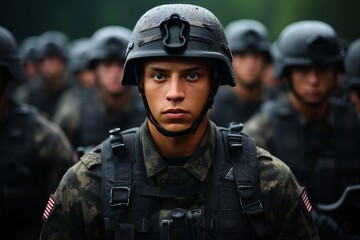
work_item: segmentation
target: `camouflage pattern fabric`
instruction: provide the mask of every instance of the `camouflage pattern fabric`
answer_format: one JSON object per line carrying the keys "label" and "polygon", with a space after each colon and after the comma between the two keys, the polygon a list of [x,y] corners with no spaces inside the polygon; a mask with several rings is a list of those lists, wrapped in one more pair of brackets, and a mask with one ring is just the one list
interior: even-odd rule
{"label": "camouflage pattern fabric", "polygon": [[[28,147],[24,142],[22,148],[15,149],[16,154],[11,150],[13,146],[4,144],[0,146],[0,155],[7,152],[14,153],[9,156],[1,156],[2,174],[2,179],[1,183],[6,184],[1,189],[1,213],[2,225],[0,228],[3,234],[9,239],[37,239],[41,228],[41,218],[42,210],[46,203],[49,194],[54,192],[60,181],[62,176],[73,163],[71,145],[59,127],[40,114],[33,110],[27,106],[21,106],[10,100],[8,106],[11,111],[26,111],[32,118],[30,129],[24,129],[32,140]],[[0,140],[7,136],[7,129],[13,129],[13,133],[18,128],[13,126],[17,120],[24,121],[21,119],[16,119],[13,117],[8,121],[8,116],[1,120],[0,129]],[[13,115],[18,118],[25,116],[23,115]],[[15,143],[7,139],[8,143]]]}
{"label": "camouflage pattern fabric", "polygon": [[[69,239],[104,239],[104,233],[101,212],[101,162],[100,147],[98,146],[91,152],[83,156],[80,161],[67,171],[57,189],[55,197],[60,203],[44,225],[40,239]],[[298,199],[302,189],[288,167],[281,161],[259,147],[257,153],[259,163],[261,196],[267,216],[273,227],[273,234],[271,239],[319,239],[316,229],[308,213]],[[212,164],[215,146],[215,125],[210,123],[206,134],[197,150],[185,165],[180,167],[168,166],[156,150],[145,122],[140,129],[140,135],[147,176],[155,181],[159,185],[165,185],[179,183],[189,183],[206,180],[209,174],[209,169]],[[177,207],[190,209],[199,208],[204,209],[204,198],[198,197],[170,199],[160,203],[161,207],[160,217],[167,217],[170,209]]]}

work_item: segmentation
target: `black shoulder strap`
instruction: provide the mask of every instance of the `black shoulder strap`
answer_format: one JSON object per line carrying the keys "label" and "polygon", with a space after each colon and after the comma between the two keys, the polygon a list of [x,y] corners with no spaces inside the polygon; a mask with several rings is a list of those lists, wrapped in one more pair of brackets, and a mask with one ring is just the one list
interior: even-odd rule
{"label": "black shoulder strap", "polygon": [[[124,239],[134,239],[134,226],[130,224],[119,224],[112,219],[112,208],[115,207],[126,210],[129,204],[129,200],[131,193],[132,179],[131,172],[132,174],[131,166],[134,152],[132,148],[136,147],[134,143],[135,137],[138,133],[138,128],[131,129],[125,132],[121,132],[119,128],[110,130],[110,138],[103,142],[101,151],[102,157],[102,213],[104,221],[106,235],[106,239],[118,239],[120,236]],[[107,233],[109,232],[115,232],[115,237]]]}
{"label": "black shoulder strap", "polygon": [[223,130],[223,137],[225,142],[228,141],[228,156],[233,166],[233,170],[236,187],[239,196],[239,200],[244,214],[246,215],[259,238],[264,238],[270,234],[271,228],[270,222],[266,218],[263,206],[261,202],[259,176],[256,145],[253,140],[249,137],[241,133],[243,126],[242,124],[230,124],[228,135]]}

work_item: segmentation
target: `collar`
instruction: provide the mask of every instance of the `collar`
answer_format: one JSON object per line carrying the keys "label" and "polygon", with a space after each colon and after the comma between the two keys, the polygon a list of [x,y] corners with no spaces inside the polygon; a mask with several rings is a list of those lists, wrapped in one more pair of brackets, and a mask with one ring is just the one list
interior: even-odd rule
{"label": "collar", "polygon": [[[206,177],[215,155],[215,142],[216,144],[215,125],[209,121],[208,127],[199,147],[195,152],[190,158],[188,162],[182,167],[191,174],[199,181],[204,181]],[[147,175],[148,177],[152,177],[162,171],[168,168],[169,166],[158,153],[149,131],[146,121],[140,128],[140,140],[142,144],[142,149]]]}

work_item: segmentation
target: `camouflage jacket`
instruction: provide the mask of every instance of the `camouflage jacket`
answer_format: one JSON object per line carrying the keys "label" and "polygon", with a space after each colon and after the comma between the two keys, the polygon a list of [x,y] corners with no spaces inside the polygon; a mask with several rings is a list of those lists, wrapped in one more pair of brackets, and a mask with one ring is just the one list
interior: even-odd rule
{"label": "camouflage jacket", "polygon": [[73,164],[72,157],[72,147],[59,127],[37,112],[32,107],[20,105],[12,101],[10,101],[7,115],[0,124],[0,141],[1,177],[0,188],[1,214],[3,233],[11,239],[34,239],[34,232],[38,238],[41,227],[41,216],[43,207],[46,203],[49,194],[55,191],[63,175],[69,167]]}
{"label": "camouflage jacket", "polygon": [[[87,154],[65,174],[53,198],[56,203],[52,208],[48,218],[44,224],[40,239],[104,239],[103,220],[101,214],[101,147],[96,147],[93,151]],[[289,169],[283,162],[277,159],[261,148],[257,148],[257,154],[259,163],[261,195],[266,214],[272,225],[273,231],[272,239],[319,239],[316,229],[308,213],[304,208],[304,203],[298,199],[302,189]],[[210,123],[206,133],[198,149],[183,166],[177,167],[168,165],[157,152],[145,122],[140,129],[140,140],[142,147],[142,154],[145,160],[146,175],[153,180],[156,185],[164,185],[180,183],[190,183],[198,181],[205,181],[208,177],[214,156],[215,134],[215,125]],[[204,200],[200,196],[193,199],[186,198],[178,199],[171,199],[160,203],[161,208],[160,217],[165,217],[171,208],[178,207],[186,209],[203,208]]]}

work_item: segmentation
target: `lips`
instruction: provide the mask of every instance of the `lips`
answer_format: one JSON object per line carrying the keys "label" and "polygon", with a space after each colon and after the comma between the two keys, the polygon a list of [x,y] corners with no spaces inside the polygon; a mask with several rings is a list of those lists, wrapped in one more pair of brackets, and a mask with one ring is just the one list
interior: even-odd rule
{"label": "lips", "polygon": [[179,113],[188,113],[184,110],[180,109],[169,109],[164,112],[165,114],[170,113],[176,114]]}
{"label": "lips", "polygon": [[169,109],[165,111],[164,114],[167,117],[165,118],[172,119],[181,119],[185,118],[188,112],[182,109]]}

